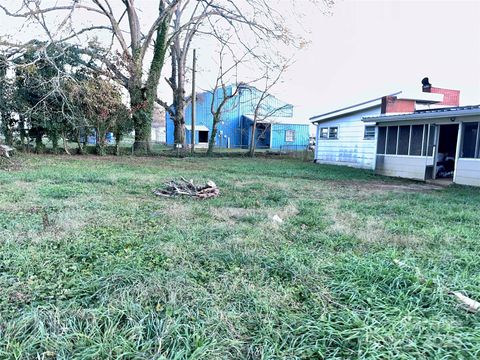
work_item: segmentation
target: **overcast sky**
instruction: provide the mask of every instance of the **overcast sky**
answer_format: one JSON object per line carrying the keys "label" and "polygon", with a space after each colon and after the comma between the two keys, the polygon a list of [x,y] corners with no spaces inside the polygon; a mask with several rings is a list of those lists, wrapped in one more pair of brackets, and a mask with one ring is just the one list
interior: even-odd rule
{"label": "overcast sky", "polygon": [[[428,0],[423,1],[403,0],[379,0],[375,1],[353,0],[337,0],[330,15],[322,15],[320,11],[314,12],[307,8],[307,0],[296,0],[297,8],[301,11],[303,7],[307,15],[301,20],[308,32],[304,36],[311,42],[309,47],[297,54],[296,61],[285,76],[284,81],[273,91],[279,98],[296,106],[296,118],[303,120],[324,112],[401,90],[420,90],[422,77],[428,76],[433,86],[461,89],[461,104],[480,104],[480,0],[463,1],[455,0],[448,1]],[[208,88],[207,79],[213,75],[211,47],[205,46],[199,50],[199,69],[205,73],[199,76],[199,87]],[[12,33],[12,20],[0,14],[0,34]],[[138,0],[137,5],[147,8],[155,4],[150,0]],[[5,5],[18,0],[0,0]],[[282,0],[288,10],[289,0]],[[162,93],[168,89],[163,86]]]}
{"label": "overcast sky", "polygon": [[312,116],[326,111],[400,90],[420,90],[422,77],[428,76],[433,86],[461,89],[461,104],[480,104],[480,1],[475,0],[469,1],[399,1],[357,1],[338,1],[333,10],[333,16],[308,19],[312,33],[311,46],[299,56],[296,63],[286,77],[286,81],[278,90],[285,99],[297,105],[297,115],[304,117]]}

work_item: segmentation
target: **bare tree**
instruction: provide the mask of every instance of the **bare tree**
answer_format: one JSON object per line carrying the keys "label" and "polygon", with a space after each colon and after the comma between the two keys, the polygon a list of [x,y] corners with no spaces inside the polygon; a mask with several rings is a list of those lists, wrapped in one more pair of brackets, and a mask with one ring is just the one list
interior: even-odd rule
{"label": "bare tree", "polygon": [[219,59],[217,76],[214,85],[210,91],[211,97],[210,111],[212,115],[212,129],[209,140],[207,155],[212,155],[215,145],[218,129],[218,125],[222,120],[222,116],[224,112],[233,110],[237,103],[232,101],[239,93],[244,83],[239,82],[238,77],[238,67],[245,59],[249,53],[246,53],[242,56],[236,59],[234,53],[230,53],[233,59],[231,65],[226,65],[226,59],[227,53],[231,50],[228,45],[229,43],[229,39],[225,40],[218,36],[217,37],[220,41]]}
{"label": "bare tree", "polygon": [[[145,24],[140,19],[140,11],[133,0],[116,1],[114,6],[112,0],[88,0],[84,1],[72,0],[51,6],[42,6],[42,1],[21,0],[21,9],[14,11],[0,3],[0,7],[8,16],[20,18],[34,22],[42,27],[48,40],[44,46],[54,43],[63,43],[76,40],[81,45],[82,36],[92,32],[105,31],[110,32],[112,39],[109,49],[118,49],[118,62],[112,61],[112,57],[88,47],[79,46],[77,50],[84,53],[89,59],[84,62],[96,70],[109,72],[113,78],[127,89],[130,96],[130,107],[134,110],[132,115],[135,129],[135,149],[148,151],[150,146],[151,122],[154,103],[157,98],[157,89],[168,48],[170,25],[173,15],[181,0],[158,0],[158,15],[149,25],[144,34],[141,24]],[[74,21],[74,15],[79,12],[93,14],[105,20],[105,24],[85,26]],[[54,26],[50,14],[57,17],[64,16],[59,25]],[[150,50],[154,51],[151,60],[147,60],[146,54]],[[27,44],[17,44],[19,48]]]}
{"label": "bare tree", "polygon": [[[156,0],[157,7],[155,19],[147,23],[141,15],[146,5],[137,5],[136,0],[67,0],[51,3],[44,0],[15,0],[12,5],[12,0],[0,0],[0,9],[8,16],[19,18],[36,23],[44,30],[46,41],[44,47],[53,43],[64,44],[68,41],[74,43],[78,52],[84,54],[84,64],[96,71],[108,75],[127,89],[130,96],[130,105],[135,132],[135,150],[149,151],[153,109],[155,101],[164,106],[173,118],[175,126],[175,143],[185,144],[184,108],[189,99],[185,95],[185,81],[187,74],[186,61],[192,41],[198,35],[212,35],[212,29],[220,29],[230,32],[239,46],[251,52],[258,44],[263,43],[263,48],[270,50],[274,41],[288,45],[299,46],[302,41],[285,26],[286,20],[292,13],[278,11],[275,3],[270,1],[234,0]],[[173,97],[173,106],[169,106],[156,95],[167,54],[170,48],[172,56],[172,75],[168,82],[172,89]],[[109,43],[101,45],[91,39],[102,31],[110,39]],[[92,14],[95,21],[87,25],[78,19],[88,18],[86,14]],[[26,46],[33,46],[33,40],[24,44],[13,44],[19,49]],[[12,46],[6,39],[0,39],[0,46]],[[322,0],[329,7],[333,0]]]}
{"label": "bare tree", "polygon": [[257,125],[259,122],[263,122],[277,115],[286,108],[285,104],[279,107],[271,106],[269,101],[273,96],[270,91],[280,82],[282,76],[289,66],[287,61],[282,65],[274,68],[266,66],[264,76],[262,80],[264,82],[264,86],[259,91],[259,95],[255,100],[253,106],[253,122],[251,132],[251,139],[249,147],[249,156],[253,157],[255,154],[257,138],[256,137]]}
{"label": "bare tree", "polygon": [[193,9],[187,8],[188,0],[184,3],[180,0],[179,5],[175,11],[173,23],[173,34],[170,48],[171,58],[171,77],[166,80],[172,90],[173,104],[172,106],[158,99],[158,103],[162,105],[169,114],[174,124],[174,143],[178,146],[186,147],[185,131],[185,119],[184,114],[186,105],[190,98],[186,96],[187,59],[190,49],[193,40],[204,20],[213,13],[208,3],[204,4],[200,1],[197,2]]}

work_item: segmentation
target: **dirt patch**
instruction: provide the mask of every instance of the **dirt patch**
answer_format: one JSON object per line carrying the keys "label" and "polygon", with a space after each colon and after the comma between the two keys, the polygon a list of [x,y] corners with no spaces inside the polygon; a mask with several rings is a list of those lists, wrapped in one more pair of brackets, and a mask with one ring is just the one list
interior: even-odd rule
{"label": "dirt patch", "polygon": [[240,208],[234,207],[223,207],[221,208],[217,208],[213,209],[212,213],[215,220],[217,220],[228,223],[228,224],[233,225],[239,221],[247,217],[264,217],[264,211],[260,210]]}
{"label": "dirt patch", "polygon": [[155,211],[151,216],[158,217],[167,217],[170,221],[181,222],[187,222],[194,218],[193,208],[187,204],[181,202],[175,201],[168,201],[168,205],[166,202],[165,206],[160,209]]}
{"label": "dirt patch", "polygon": [[427,192],[436,191],[444,189],[444,186],[434,184],[422,183],[393,183],[374,181],[369,181],[365,182],[361,181],[325,181],[326,185],[330,188],[337,190],[345,190],[357,192],[365,192],[365,191],[378,193],[399,192],[397,193],[412,192]]}
{"label": "dirt patch", "polygon": [[417,237],[411,236],[392,234],[385,230],[383,222],[377,218],[368,219],[366,220],[361,218],[356,213],[347,211],[340,209],[339,202],[333,202],[326,208],[329,218],[334,222],[331,226],[332,231],[351,236],[354,236],[366,244],[378,243],[383,244],[387,243],[402,246],[406,245],[411,246],[421,241]]}
{"label": "dirt patch", "polygon": [[276,214],[284,221],[292,217],[297,215],[299,212],[299,211],[295,205],[291,204],[290,204],[285,207],[277,211]]}

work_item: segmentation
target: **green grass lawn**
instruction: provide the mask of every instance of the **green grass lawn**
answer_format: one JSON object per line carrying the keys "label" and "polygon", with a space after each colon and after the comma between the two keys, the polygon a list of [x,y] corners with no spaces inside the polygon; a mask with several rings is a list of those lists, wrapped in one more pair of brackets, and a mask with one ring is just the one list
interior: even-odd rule
{"label": "green grass lawn", "polygon": [[[480,357],[480,316],[463,310],[448,291],[454,289],[480,301],[480,189],[454,186],[438,190],[420,183],[378,177],[362,170],[314,165],[297,160],[230,158],[206,159],[22,156],[23,168],[10,172],[0,171],[0,359],[17,359],[321,359],[325,358],[412,359],[427,358],[450,359],[474,359]],[[203,202],[190,199],[155,198],[151,191],[167,180],[181,176],[198,181],[213,179],[222,190],[221,197]],[[270,219],[276,214],[285,221],[280,226]],[[398,267],[395,258],[407,265]]]}

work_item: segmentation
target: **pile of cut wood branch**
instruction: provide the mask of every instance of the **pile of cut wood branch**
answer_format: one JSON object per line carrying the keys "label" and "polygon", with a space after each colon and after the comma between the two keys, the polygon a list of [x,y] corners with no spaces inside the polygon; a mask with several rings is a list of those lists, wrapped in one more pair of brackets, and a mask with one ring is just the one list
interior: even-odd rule
{"label": "pile of cut wood branch", "polygon": [[6,145],[0,145],[0,157],[4,157],[8,158],[10,157],[10,153],[14,151],[14,149]]}
{"label": "pile of cut wood branch", "polygon": [[12,148],[6,145],[0,145],[0,170],[5,171],[13,171],[18,170],[22,167],[21,166],[18,160],[14,160],[11,156],[15,149]]}
{"label": "pile of cut wood branch", "polygon": [[158,196],[165,197],[187,196],[196,198],[197,199],[207,199],[219,196],[220,192],[219,188],[217,186],[213,181],[209,181],[205,184],[195,184],[192,180],[188,181],[182,177],[180,180],[172,180],[165,183],[165,187],[161,189],[154,190],[154,194]]}

